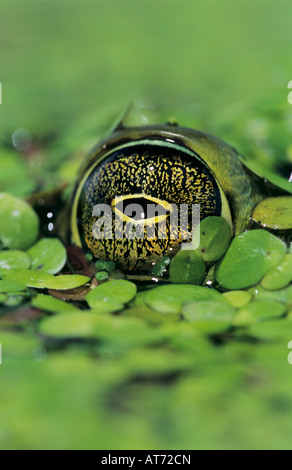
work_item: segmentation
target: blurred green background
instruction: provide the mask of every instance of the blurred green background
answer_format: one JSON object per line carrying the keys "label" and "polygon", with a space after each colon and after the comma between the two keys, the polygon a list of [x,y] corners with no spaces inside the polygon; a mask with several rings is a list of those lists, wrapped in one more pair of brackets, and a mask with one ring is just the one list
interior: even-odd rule
{"label": "blurred green background", "polygon": [[[287,99],[292,66],[291,49],[291,1],[280,1],[173,0],[69,1],[10,1],[0,1],[1,17],[0,80],[2,84],[2,103],[0,111],[1,143],[7,147],[11,146],[13,132],[21,127],[28,131],[38,151],[31,171],[43,171],[42,179],[51,180],[45,176],[50,168],[58,166],[70,154],[80,152],[80,160],[86,153],[110,127],[130,102],[135,109],[133,122],[163,122],[169,118],[175,118],[183,125],[198,128],[226,139],[249,158],[255,157],[266,166],[273,166],[287,179],[292,159],[291,141],[292,115]],[[72,179],[75,173],[66,167],[61,175]]]}
{"label": "blurred green background", "polygon": [[283,103],[287,106],[287,85],[291,77],[291,5],[289,1],[177,1],[131,1],[38,1],[1,1],[1,79],[3,90],[3,101],[0,117],[2,136],[18,127],[25,127],[35,136],[52,132],[62,135],[64,131],[77,131],[96,115],[96,127],[100,126],[98,118],[107,112],[117,113],[131,101],[156,109],[158,115],[174,116],[188,124],[199,123],[201,128],[212,131],[217,129],[216,122],[240,108],[244,114],[258,103],[269,101],[279,90]]}
{"label": "blurred green background", "polygon": [[[185,126],[195,127],[225,139],[244,154],[277,171],[285,178],[289,178],[292,159],[292,106],[287,102],[288,83],[292,78],[292,38],[291,31],[292,3],[288,1],[163,0],[45,1],[2,1],[0,5],[0,81],[2,85],[2,103],[0,107],[0,190],[25,196],[38,189],[54,186],[65,179],[71,181],[86,153],[109,128],[128,104],[133,103],[132,122],[163,122],[172,116]],[[292,332],[282,332],[276,341],[255,348],[243,341],[235,342],[224,348],[214,348],[206,341],[181,330],[171,349],[134,347],[105,350],[101,356],[76,345],[61,351],[46,351],[28,326],[19,333],[18,328],[0,331],[3,358],[0,367],[0,447],[4,449],[17,448],[120,449],[291,448],[292,419],[291,380],[292,369],[287,360],[287,345],[292,336]],[[17,129],[25,129],[31,137],[31,145],[17,154],[26,159],[26,167],[17,173],[11,162],[15,156],[12,137]]]}

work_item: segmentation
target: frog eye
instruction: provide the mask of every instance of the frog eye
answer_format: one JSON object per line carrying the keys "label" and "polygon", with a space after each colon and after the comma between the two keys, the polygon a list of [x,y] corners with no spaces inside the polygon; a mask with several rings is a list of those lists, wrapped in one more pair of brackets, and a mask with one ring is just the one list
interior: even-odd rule
{"label": "frog eye", "polygon": [[[122,129],[112,135],[94,150],[83,167],[75,188],[71,213],[71,233],[73,243],[83,247],[99,259],[109,259],[118,263],[124,269],[147,270],[152,264],[165,255],[176,252],[184,241],[191,241],[191,232],[195,228],[192,216],[194,207],[199,207],[199,219],[214,215],[225,217],[232,228],[236,227],[232,215],[238,218],[239,206],[236,190],[237,205],[233,203],[230,181],[226,183],[226,173],[232,173],[233,156],[227,155],[222,159],[222,148],[207,137],[199,138],[195,132],[180,128],[171,129],[168,125],[139,128]],[[178,222],[178,232],[172,232],[174,221]],[[140,236],[129,236],[129,227]],[[236,162],[234,175],[238,181],[238,170]],[[105,210],[94,212],[94,208],[103,206]],[[220,160],[223,165],[221,169],[222,179],[218,170]],[[148,227],[152,227],[153,236],[149,237]],[[98,231],[104,223],[103,236]],[[159,232],[159,224],[164,226],[163,230]],[[177,233],[176,238],[171,235]]]}
{"label": "frog eye", "polygon": [[119,217],[125,221],[131,221],[134,223],[155,223],[164,220],[172,211],[171,205],[156,198],[141,194],[134,194],[136,195],[124,196],[119,196],[115,198],[114,207],[114,213],[117,218]]}

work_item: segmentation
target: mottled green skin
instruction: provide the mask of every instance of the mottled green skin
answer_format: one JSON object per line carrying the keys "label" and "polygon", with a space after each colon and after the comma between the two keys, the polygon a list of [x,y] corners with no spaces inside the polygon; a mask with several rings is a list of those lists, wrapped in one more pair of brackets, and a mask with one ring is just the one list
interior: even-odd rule
{"label": "mottled green skin", "polygon": [[241,232],[246,228],[253,208],[263,197],[255,181],[246,170],[240,161],[238,152],[220,139],[205,133],[188,129],[183,129],[185,137],[186,144],[200,155],[208,165],[216,176],[226,196],[231,212],[233,224],[233,231],[235,235]]}
{"label": "mottled green skin", "polygon": [[[75,189],[76,194],[81,183],[84,189],[78,197],[78,210],[72,211],[71,220],[71,228],[76,226],[76,213],[81,220],[81,244],[88,249],[98,258],[108,258],[119,262],[124,269],[149,269],[150,265],[166,254],[178,251],[182,239],[170,240],[167,232],[164,240],[149,240],[146,235],[144,240],[112,239],[105,241],[97,240],[93,237],[92,232],[95,219],[92,215],[92,206],[97,203],[111,204],[114,197],[118,195],[124,196],[143,193],[161,200],[172,203],[201,204],[201,218],[211,215],[221,215],[221,206],[218,202],[218,183],[226,197],[231,214],[234,235],[240,232],[246,227],[254,205],[262,198],[259,191],[239,160],[237,152],[219,139],[200,132],[172,125],[151,126],[127,128],[120,127],[94,149],[82,166]],[[183,161],[178,157],[171,161],[163,156],[163,152],[154,159],[141,154],[135,154],[109,162],[103,159],[106,154],[125,143],[154,138],[160,140],[172,139],[178,145],[195,152],[203,163],[199,165],[196,157],[189,156],[189,162]],[[95,163],[102,164],[98,174],[91,173],[91,181],[84,182],[84,176]],[[149,165],[155,166],[155,171],[149,172]],[[73,242],[78,243],[73,235]]]}

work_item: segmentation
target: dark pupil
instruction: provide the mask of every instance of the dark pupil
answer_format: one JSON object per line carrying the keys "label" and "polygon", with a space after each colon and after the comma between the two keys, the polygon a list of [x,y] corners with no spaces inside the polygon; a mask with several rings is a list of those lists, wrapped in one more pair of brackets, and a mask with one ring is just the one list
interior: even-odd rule
{"label": "dark pupil", "polygon": [[[154,204],[153,201],[143,197],[139,197],[137,198],[131,198],[120,202],[116,204],[116,208],[123,213],[137,221],[140,220],[146,220],[149,216],[153,216],[154,210],[155,205],[155,214],[163,214],[167,212],[163,207],[158,204]],[[150,210],[150,206],[152,206],[152,211]],[[135,206],[131,205],[135,204]]]}

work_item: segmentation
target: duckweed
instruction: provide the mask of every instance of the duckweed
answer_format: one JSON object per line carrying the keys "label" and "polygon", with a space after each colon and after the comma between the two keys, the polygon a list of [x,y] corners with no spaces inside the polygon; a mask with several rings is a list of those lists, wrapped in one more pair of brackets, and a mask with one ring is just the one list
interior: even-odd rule
{"label": "duckweed", "polygon": [[250,302],[252,297],[251,296],[250,292],[244,290],[240,291],[235,290],[233,291],[224,292],[223,295],[233,307],[238,308],[242,307]]}
{"label": "duckweed", "polygon": [[282,230],[292,229],[292,196],[280,196],[278,197],[273,197],[267,198],[260,202],[255,208],[252,215],[253,220],[259,223],[265,227],[273,229]]}
{"label": "duckweed", "polygon": [[220,285],[228,289],[243,289],[258,283],[269,270],[280,262],[284,258],[287,248],[285,244],[279,238],[264,230],[260,229],[244,232],[233,239],[229,248],[223,259],[219,263],[215,272],[216,279]]}
{"label": "duckweed", "polygon": [[75,312],[80,310],[72,304],[53,297],[54,296],[43,294],[37,294],[32,300],[31,305],[32,303],[32,306],[40,309],[44,311],[53,313],[62,312]]}
{"label": "duckweed", "polygon": [[222,302],[218,302],[211,300],[204,300],[197,302],[189,302],[182,306],[182,312],[183,318],[187,321],[195,324],[196,328],[205,333],[211,334],[218,333],[228,330],[232,321],[235,312],[235,308]]}
{"label": "duckweed", "polygon": [[281,289],[291,284],[292,280],[292,254],[288,253],[282,260],[278,265],[271,268],[263,278],[261,284],[265,289],[272,290],[276,290]]}
{"label": "duckweed", "polygon": [[98,272],[97,272],[95,277],[96,277],[97,280],[101,281],[106,280],[109,276],[108,277],[108,272],[106,271],[100,271]]}
{"label": "duckweed", "polygon": [[31,206],[24,200],[7,193],[0,193],[0,242],[6,247],[12,250],[24,250],[30,247],[36,240],[39,234],[39,220],[37,215]]}
{"label": "duckweed", "polygon": [[90,281],[90,278],[82,275],[63,275],[55,276],[51,274],[43,272],[31,270],[18,270],[13,269],[9,270],[0,270],[0,277],[5,280],[14,280],[23,284],[29,287],[37,288],[42,289],[51,289],[62,290],[73,289],[77,287],[81,286]]}
{"label": "duckweed", "polygon": [[197,252],[193,250],[180,250],[173,259],[171,263],[169,272],[171,281],[178,284],[193,284],[200,285],[204,278],[206,269],[205,262]]}
{"label": "duckweed", "polygon": [[27,252],[31,259],[31,269],[48,273],[55,274],[61,271],[66,263],[67,257],[66,249],[58,238],[43,238],[30,248]]}
{"label": "duckweed", "polygon": [[[206,252],[197,250],[207,267],[201,285],[191,285],[192,289],[206,287],[220,296],[198,299],[187,293],[174,314],[170,313],[178,295],[171,297],[171,289],[160,291],[160,301],[165,303],[163,313],[150,306],[150,293],[167,284],[176,292],[177,282],[169,283],[169,266],[160,261],[153,267],[152,276],[136,281],[137,293],[129,302],[116,304],[100,301],[92,308],[84,298],[97,284],[95,269],[133,281],[134,277],[105,267],[95,267],[92,255],[72,263],[69,246],[68,261],[60,271],[51,275],[79,274],[90,279],[79,288],[55,292],[47,287],[26,287],[25,279],[0,281],[7,291],[0,293],[0,340],[2,352],[0,399],[1,407],[0,447],[4,449],[218,449],[291,449],[292,283],[273,290],[276,281],[263,280],[284,261],[284,257],[272,266],[256,284],[234,290],[220,284],[213,275],[225,253],[218,259],[203,260]],[[211,132],[239,149],[243,163],[263,177],[291,192],[292,125],[291,84],[291,2],[257,2],[114,2],[71,2],[38,2],[1,2],[1,32],[3,37],[0,81],[2,86],[0,168],[0,191],[35,200],[39,190],[56,189],[60,183],[74,180],[88,148],[113,128],[113,119],[119,112],[120,103],[138,98],[138,106],[133,105],[135,114],[126,118],[125,126],[171,122],[170,130],[176,132],[176,123]],[[277,228],[291,226],[291,210],[285,213],[279,205],[268,212],[263,200],[255,209],[249,228],[266,228],[281,239],[283,235]],[[19,250],[25,253],[38,242],[23,225],[21,235],[13,238],[17,246],[5,244],[0,234],[0,251]],[[54,236],[55,212],[46,203],[33,206],[41,215],[41,238]],[[33,143],[27,150],[13,150],[11,138],[19,126],[27,127]],[[255,320],[236,327],[234,321],[241,309],[262,301]],[[280,316],[265,316],[267,300],[283,304],[287,311]],[[235,308],[235,314],[227,322],[212,313],[220,305]],[[204,309],[201,320],[191,321],[184,318],[183,310]],[[5,269],[29,270],[42,274],[37,267],[15,265]],[[208,246],[217,249],[222,241],[206,232],[213,242]],[[245,273],[246,260],[238,264],[237,278]],[[53,294],[68,300],[63,304],[51,301]],[[228,181],[223,190],[230,203]],[[68,200],[69,186],[62,196],[62,201]],[[203,142],[198,142],[198,155],[202,155]],[[182,183],[183,193],[187,196],[188,187]],[[66,311],[68,304],[79,311]],[[217,175],[216,160],[211,171]],[[0,233],[3,221],[0,209]],[[106,279],[100,287],[111,282]],[[190,284],[179,284],[180,289]]]}
{"label": "duckweed", "polygon": [[[166,257],[154,265],[148,283],[134,283],[126,278],[117,278],[120,274],[113,262],[100,260],[90,264],[97,270],[85,270],[83,274],[64,274],[71,263],[67,259],[67,251],[61,241],[55,238],[43,238],[38,241],[32,240],[24,248],[2,249],[0,253],[0,324],[18,324],[24,330],[31,330],[31,323],[42,343],[31,355],[44,362],[48,354],[45,348],[56,350],[60,347],[69,353],[72,344],[95,357],[108,361],[114,358],[125,361],[122,369],[117,368],[109,373],[112,378],[121,375],[123,382],[127,373],[132,381],[143,376],[145,380],[151,380],[155,377],[168,381],[183,374],[204,374],[216,364],[218,353],[221,363],[239,360],[247,354],[243,350],[256,342],[273,345],[288,340],[290,334],[292,299],[291,270],[291,254],[287,245],[279,238],[261,229],[247,231],[231,240],[229,224],[219,217],[209,217],[203,220],[200,230],[200,243],[197,249],[181,250],[172,258]],[[63,299],[79,299],[74,302],[53,297],[59,289]],[[224,344],[226,348],[214,349],[216,344]],[[85,256],[85,260],[92,261],[92,257]],[[238,350],[232,344],[238,345]]]}
{"label": "duckweed", "polygon": [[18,250],[3,250],[5,251],[0,251],[0,270],[3,269],[29,269],[31,265],[31,260],[30,256],[26,253],[22,251]]}
{"label": "duckweed", "polygon": [[12,280],[0,280],[0,293],[18,292],[27,290],[26,289],[26,286],[23,284],[19,282]]}
{"label": "duckweed", "polygon": [[86,299],[90,307],[94,307],[96,303],[102,302],[107,303],[124,304],[130,301],[136,296],[137,288],[135,284],[129,281],[121,279],[117,280],[113,280],[102,284],[96,287],[87,294]]}
{"label": "duckweed", "polygon": [[193,243],[199,244],[198,245],[197,251],[205,262],[211,262],[219,260],[226,252],[229,246],[231,239],[231,228],[227,221],[223,217],[211,216],[202,220],[193,233]]}
{"label": "duckweed", "polygon": [[226,302],[222,295],[218,291],[207,288],[207,287],[183,284],[171,284],[173,285],[158,286],[146,292],[144,298],[147,305],[159,312],[167,314],[170,313],[176,314],[177,313],[181,313],[182,307],[186,302],[208,300],[216,300]]}
{"label": "duckweed", "polygon": [[287,310],[287,306],[281,302],[270,300],[258,300],[253,302],[252,302],[245,306],[240,308],[237,313],[232,323],[236,326],[241,326],[250,325],[258,322],[259,321],[263,321],[283,316]]}

